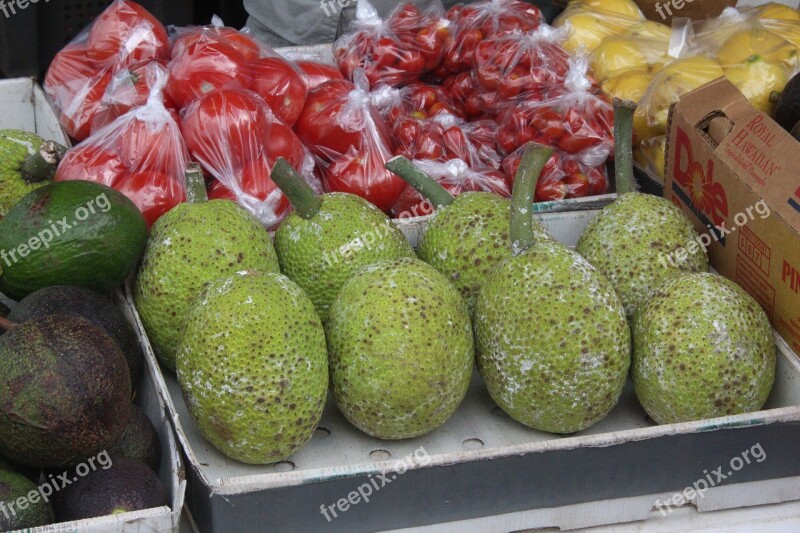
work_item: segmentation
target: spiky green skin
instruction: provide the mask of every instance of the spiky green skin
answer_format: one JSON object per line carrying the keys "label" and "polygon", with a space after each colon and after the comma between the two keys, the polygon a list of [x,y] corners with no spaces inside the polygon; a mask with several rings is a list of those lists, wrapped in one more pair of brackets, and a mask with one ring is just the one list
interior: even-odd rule
{"label": "spiky green skin", "polygon": [[529,427],[553,433],[573,433],[587,428],[605,417],[616,404],[623,390],[630,364],[630,334],[621,303],[613,288],[584,258],[556,243],[544,242],[504,262],[491,274],[477,298],[474,316],[478,367],[491,396],[500,407],[514,419]]}
{"label": "spiky green skin", "polygon": [[304,289],[312,301],[323,323],[327,320],[331,304],[346,281],[362,267],[383,260],[415,256],[413,249],[403,234],[384,213],[362,198],[348,193],[329,193],[321,197],[322,204],[319,212],[308,221],[293,212],[282,223],[275,235],[275,246],[282,272]]}
{"label": "spiky green skin", "polygon": [[131,388],[129,372],[123,355],[112,339],[101,329],[83,318],[57,315],[49,315],[25,322],[0,337],[0,453],[19,464],[38,467],[61,467],[75,464],[112,446],[121,438],[130,409]]}
{"label": "spiky green skin", "polygon": [[[35,503],[30,503],[29,494],[38,490],[37,486],[22,474],[5,470],[0,470],[0,502],[5,502],[5,513],[0,513],[0,530],[8,531],[47,525],[54,523],[54,514],[51,505],[39,497]],[[25,510],[16,505],[17,498],[23,498],[29,501]],[[14,504],[13,512],[7,508],[9,504]]]}
{"label": "spiky green skin", "polygon": [[255,217],[233,202],[226,200],[213,200],[196,204],[181,204],[160,218],[153,227],[135,284],[134,299],[156,356],[165,367],[174,371],[176,354],[185,319],[195,299],[207,285],[223,276],[250,269],[266,272],[279,272],[277,257],[268,233]]}
{"label": "spiky green skin", "polygon": [[468,310],[458,291],[435,269],[416,259],[406,258],[376,263],[361,270],[346,283],[332,305],[329,320],[326,326],[333,392],[340,410],[350,422],[369,435],[385,439],[406,439],[426,434],[444,423],[455,411],[466,394],[474,362],[474,346]]}
{"label": "spiky green skin", "polygon": [[[577,244],[576,250],[603,274],[612,284],[619,294],[629,319],[650,291],[657,287],[669,277],[682,272],[704,272],[708,270],[708,258],[704,249],[698,245],[694,253],[688,253],[688,248],[698,237],[696,230],[680,209],[665,199],[648,194],[629,193],[620,196],[617,200],[605,208],[588,225]],[[686,258],[679,259],[673,252],[682,248],[687,248]]]}
{"label": "spiky green skin", "polygon": [[634,316],[634,340],[633,377],[636,394],[650,417],[659,424],[681,422],[756,411],[762,407],[768,396],[774,380],[776,360],[776,349],[771,327],[767,317],[756,301],[732,281],[711,273],[676,275],[654,291]]}
{"label": "spiky green skin", "polygon": [[[134,269],[145,247],[147,239],[147,227],[141,212],[126,196],[107,186],[87,181],[52,182],[28,194],[9,211],[0,226],[0,250],[6,254],[0,260],[3,275],[0,279],[0,291],[17,301],[38,289],[55,285],[69,285],[83,287],[107,294],[119,287]],[[25,245],[28,249],[23,256],[20,245]],[[65,228],[59,223],[62,219],[69,227]],[[30,243],[33,238],[38,239],[38,244]],[[44,246],[42,239],[49,243]]]}
{"label": "spiky green skin", "polygon": [[[419,257],[442,273],[462,294],[472,312],[478,292],[493,269],[512,254],[509,232],[510,210],[511,201],[495,194],[483,192],[469,192],[457,196],[452,204],[434,212],[420,241],[418,253]],[[552,236],[535,220],[533,228],[537,239],[543,241],[552,240]]]}
{"label": "spiky green skin", "polygon": [[250,464],[266,464],[284,459],[310,439],[321,417],[328,388],[328,366],[324,330],[311,301],[300,287],[281,274],[244,272],[218,280],[209,286],[192,310],[178,351],[177,376],[189,411],[206,439],[228,457]]}
{"label": "spiky green skin", "polygon": [[[26,158],[38,152],[44,140],[40,137],[32,133],[19,130],[0,130],[0,219],[2,219],[11,208],[28,193],[47,184],[47,181],[30,181],[20,172],[20,168]],[[52,173],[47,179],[52,179],[57,166],[53,164]]]}

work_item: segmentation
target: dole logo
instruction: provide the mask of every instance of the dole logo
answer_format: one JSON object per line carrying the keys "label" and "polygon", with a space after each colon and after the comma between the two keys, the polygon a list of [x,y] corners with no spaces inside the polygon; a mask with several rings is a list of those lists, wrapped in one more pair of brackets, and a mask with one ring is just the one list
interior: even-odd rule
{"label": "dole logo", "polygon": [[[714,160],[708,159],[705,169],[694,157],[690,139],[683,129],[677,127],[676,136],[676,149],[675,153],[673,191],[691,210],[704,225],[717,232],[716,225],[723,229],[729,213],[727,195],[721,184],[713,180]],[[717,235],[720,239],[724,243],[724,235]]]}

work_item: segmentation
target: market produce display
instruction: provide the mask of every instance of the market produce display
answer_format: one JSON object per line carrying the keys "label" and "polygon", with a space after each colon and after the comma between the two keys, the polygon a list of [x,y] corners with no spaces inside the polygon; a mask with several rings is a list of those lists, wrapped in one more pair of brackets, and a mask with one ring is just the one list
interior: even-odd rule
{"label": "market produce display", "polygon": [[[54,521],[54,514],[51,503],[41,500],[25,508],[19,514],[6,517],[0,517],[0,527],[5,531],[9,531],[32,527],[47,525]],[[32,481],[20,473],[3,468],[0,472],[0,501],[15,501],[19,497],[25,498],[31,491],[35,491],[37,487]]]}
{"label": "market produce display", "polygon": [[[167,29],[134,1],[117,0],[53,60],[44,84],[64,127],[78,144],[68,150],[21,130],[0,130],[0,293],[17,301],[0,316],[0,501],[31,489],[17,466],[67,470],[105,450],[114,466],[91,471],[44,504],[0,527],[22,527],[168,505],[167,495],[155,472],[162,458],[158,432],[142,409],[132,404],[145,361],[174,375],[195,432],[229,460],[262,466],[289,459],[313,438],[328,402],[363,439],[413,439],[447,427],[474,383],[524,431],[569,435],[592,427],[613,412],[630,378],[642,410],[658,425],[757,411],[765,404],[776,374],[776,349],[769,318],[757,301],[732,282],[709,272],[709,258],[691,221],[666,199],[635,192],[633,161],[663,172],[669,106],[687,92],[724,75],[734,82],[757,109],[780,112],[783,126],[795,132],[796,70],[800,70],[800,15],[773,5],[725,13],[719,18],[693,24],[680,43],[668,27],[645,20],[632,0],[574,0],[550,27],[536,7],[518,0],[489,0],[424,11],[402,2],[383,20],[367,1],[359,1],[355,19],[331,47],[336,65],[324,65],[297,53],[282,57],[247,33],[214,22],[209,26]],[[607,194],[613,188],[619,195],[588,224],[574,251],[557,241],[534,216],[534,203]],[[416,251],[403,232],[403,219],[428,214]],[[109,297],[113,293],[134,303],[143,331],[136,331]]]}

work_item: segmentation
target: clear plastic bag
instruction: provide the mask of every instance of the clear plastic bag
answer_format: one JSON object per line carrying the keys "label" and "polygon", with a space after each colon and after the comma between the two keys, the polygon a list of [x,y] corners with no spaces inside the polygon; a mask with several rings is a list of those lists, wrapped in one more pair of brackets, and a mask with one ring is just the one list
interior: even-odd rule
{"label": "clear plastic bag", "polygon": [[264,100],[258,94],[242,89],[229,88],[212,91],[196,100],[183,111],[182,130],[188,149],[194,160],[198,161],[206,174],[214,178],[208,196],[213,199],[226,198],[236,201],[256,216],[267,229],[274,229],[292,208],[288,201],[270,178],[271,169],[278,157],[283,157],[319,191],[319,186],[314,178],[313,159],[292,130],[274,115]]}
{"label": "clear plastic bag", "polygon": [[319,55],[311,54],[306,52],[295,50],[288,50],[281,53],[284,57],[296,65],[309,91],[328,81],[335,80],[343,80],[344,78],[336,65],[323,62]]}
{"label": "clear plastic bag", "polygon": [[[604,194],[609,193],[609,183],[605,164],[593,166],[587,165],[574,155],[555,150],[542,171],[537,184],[534,201],[539,202],[560,200]],[[522,146],[507,156],[503,161],[502,167],[507,178],[509,187],[513,189],[513,183],[526,146]]]}
{"label": "clear plastic bag", "polygon": [[633,72],[655,74],[665,64],[673,59],[669,54],[669,43],[659,40],[629,36],[611,36],[603,40],[594,50],[591,56],[591,68],[598,81],[603,82],[621,75]]}
{"label": "clear plastic bag", "polygon": [[133,64],[151,60],[167,60],[169,56],[169,46],[166,30],[155,17],[138,4],[129,0],[116,0],[54,57],[45,77],[44,88],[59,115],[60,122],[70,136],[77,141],[82,141],[90,135],[95,116],[101,108],[101,100],[115,75]]}
{"label": "clear plastic bag", "polygon": [[419,80],[425,73],[435,70],[441,62],[445,40],[449,34],[449,22],[442,18],[444,10],[439,2],[423,12],[412,3],[401,3],[385,20],[381,19],[373,5],[366,0],[359,0],[356,9],[356,17],[345,34],[334,43],[333,55],[341,71],[347,79],[354,80],[356,69],[363,69],[371,85],[375,86],[382,84],[399,87]]}
{"label": "clear plastic bag", "polygon": [[67,152],[56,172],[56,181],[81,180],[98,182],[114,188],[129,197],[140,210],[150,226],[162,215],[185,200],[184,174],[188,166],[189,156],[174,114],[163,105],[163,90],[166,78],[164,71],[155,71],[151,92],[145,105],[133,109],[99,130]]}
{"label": "clear plastic bag", "polygon": [[665,176],[666,158],[666,135],[660,136],[645,140],[637,144],[634,148],[634,160],[645,170],[651,174],[663,180]]}
{"label": "clear plastic bag", "polygon": [[491,37],[515,31],[528,32],[537,29],[542,22],[542,15],[540,10],[532,4],[518,0],[483,0],[466,5],[458,4],[448,10],[447,18],[451,23],[451,37],[446,40],[442,65],[438,72],[441,77],[466,71],[473,68],[476,49],[482,41]]}
{"label": "clear plastic bag", "polygon": [[607,37],[646,31],[657,33],[651,26],[658,24],[645,20],[643,15],[636,5],[630,0],[571,0],[567,8],[553,22],[553,26],[567,28],[569,33],[563,45],[566,50],[574,54],[579,52],[590,53]]}
{"label": "clear plastic bag", "polygon": [[456,108],[445,96],[440,87],[418,82],[402,88],[398,88],[382,85],[372,90],[370,94],[371,102],[385,121],[390,129],[394,129],[397,122],[406,117],[411,116],[418,119],[422,119],[444,114],[463,116],[462,112]]}
{"label": "clear plastic bag", "polygon": [[[486,168],[474,167],[464,160],[458,159],[452,159],[443,161],[421,160],[413,160],[415,165],[445,188],[451,195],[456,196],[465,192],[491,192],[506,197],[510,197],[510,189],[505,176],[502,171],[496,168]],[[434,206],[420,195],[413,187],[408,187],[400,196],[392,209],[393,217],[402,219],[412,217],[429,215],[433,212]]]}
{"label": "clear plastic bag", "polygon": [[540,101],[553,96],[552,91],[561,91],[569,69],[569,55],[560,45],[566,33],[562,30],[557,30],[547,25],[541,25],[537,30],[525,33],[513,32],[487,39],[478,44],[474,57],[474,71],[478,82],[485,92],[497,91],[504,107],[511,100],[531,100]]}
{"label": "clear plastic bag", "polygon": [[257,41],[246,32],[224,26],[218,17],[214,17],[210,26],[197,26],[173,29],[172,60],[169,65],[171,75],[167,90],[179,108],[184,108],[197,98],[215,89],[224,88],[239,88],[248,89],[260,95],[268,104],[275,115],[288,125],[292,126],[301,113],[308,91],[303,72],[292,62],[282,57],[268,46]]}
{"label": "clear plastic bag", "polygon": [[588,57],[582,56],[572,61],[561,95],[542,101],[522,101],[508,109],[499,120],[498,144],[507,154],[532,141],[553,147],[572,155],[590,167],[600,166],[613,152],[613,107],[588,74]]}
{"label": "clear plastic bag", "polygon": [[402,179],[385,169],[384,165],[393,156],[394,144],[388,128],[371,102],[368,83],[363,72],[355,72],[356,84],[346,81],[330,81],[319,86],[310,92],[307,104],[295,127],[299,137],[312,152],[317,162],[317,170],[326,191],[340,191],[358,195],[385,211],[389,211],[406,185]]}
{"label": "clear plastic bag", "polygon": [[497,91],[485,91],[478,82],[475,73],[471,70],[447,76],[442,82],[441,89],[445,97],[449,101],[464,115],[470,118],[484,117],[489,109],[497,109],[499,96]]}

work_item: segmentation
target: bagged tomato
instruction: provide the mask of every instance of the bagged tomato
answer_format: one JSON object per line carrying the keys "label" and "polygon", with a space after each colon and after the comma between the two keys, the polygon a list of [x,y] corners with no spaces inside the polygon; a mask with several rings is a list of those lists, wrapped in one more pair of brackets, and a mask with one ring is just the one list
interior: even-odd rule
{"label": "bagged tomato", "polygon": [[140,210],[150,227],[162,215],[185,200],[184,175],[189,162],[189,155],[174,116],[163,104],[163,91],[166,75],[162,72],[157,73],[146,105],[135,108],[116,119],[67,152],[56,172],[56,181],[77,180],[93,181],[107,185],[127,195]]}
{"label": "bagged tomato", "polygon": [[277,117],[290,126],[294,124],[303,109],[308,90],[302,72],[296,65],[280,56],[269,47],[257,41],[245,32],[223,26],[219,17],[214,17],[211,26],[176,28],[171,50],[172,60],[169,65],[171,75],[167,90],[180,108],[184,108],[197,98],[216,89],[225,88],[238,88],[249,89],[262,97]]}
{"label": "bagged tomato", "polygon": [[318,190],[320,189],[313,176],[313,159],[291,129],[274,115],[265,101],[253,92],[241,89],[219,89],[200,97],[184,110],[182,128],[187,147],[194,160],[200,163],[206,174],[214,177],[208,198],[234,200],[254,214],[267,229],[274,229],[289,212],[292,206],[270,178],[271,170],[278,157],[283,157]]}
{"label": "bagged tomato", "polygon": [[448,73],[457,73],[469,70],[473,67],[474,56],[479,43],[490,37],[514,31],[529,32],[538,28],[542,21],[541,11],[537,7],[520,0],[484,0],[466,5],[458,4],[449,9],[446,16],[451,23],[450,37],[446,40],[441,69],[437,72],[443,77]]}
{"label": "bagged tomato", "polygon": [[488,109],[496,109],[499,97],[497,91],[485,91],[479,84],[473,71],[466,71],[446,77],[442,82],[441,89],[445,97],[449,101],[464,115],[471,118],[476,118],[486,115]]}
{"label": "bagged tomato", "polygon": [[[535,197],[536,202],[550,201],[584,197],[608,193],[609,187],[605,163],[595,167],[587,165],[573,155],[556,150],[546,164],[537,183]],[[513,184],[525,147],[524,145],[507,156],[503,161],[503,169],[508,180],[509,189],[513,188]]]}
{"label": "bagged tomato", "polygon": [[[146,103],[150,93],[154,88],[154,84],[160,76],[167,77],[167,71],[163,62],[156,60],[137,62],[119,69],[111,77],[103,95],[100,99],[98,107],[92,118],[91,131],[93,133],[129,111]],[[169,109],[173,109],[174,105],[169,97],[164,93],[164,105]]]}
{"label": "bagged tomato", "polygon": [[393,86],[402,86],[420,79],[422,75],[437,68],[441,62],[444,44],[448,34],[449,22],[442,18],[443,9],[440,3],[422,13],[413,3],[402,3],[384,20],[380,18],[376,9],[366,0],[357,2],[356,17],[348,31],[334,43],[333,52],[334,58],[345,77],[354,81],[356,69],[364,69],[371,85],[385,84]]}
{"label": "bagged tomato", "polygon": [[281,53],[284,57],[295,64],[300,71],[307,88],[309,91],[328,81],[335,80],[343,80],[344,78],[337,66],[322,61],[319,55],[312,54],[305,52],[294,50],[281,51]]}
{"label": "bagged tomato", "polygon": [[74,140],[80,141],[89,136],[95,115],[101,108],[101,100],[115,75],[132,65],[145,61],[169,59],[169,46],[166,30],[156,18],[137,3],[129,0],[115,0],[108,8],[56,55],[49,67],[45,77],[44,88],[59,114],[60,123]]}
{"label": "bagged tomato", "polygon": [[542,25],[536,30],[528,33],[512,32],[492,37],[479,43],[474,54],[474,70],[477,81],[485,92],[497,91],[499,98],[503,100],[503,106],[509,100],[529,100],[540,101],[553,96],[554,91],[558,92],[563,88],[569,68],[569,55],[560,45],[565,35],[564,30],[556,30],[546,25]]}
{"label": "bagged tomato", "polygon": [[[429,176],[434,179],[454,196],[467,192],[491,192],[506,197],[510,197],[510,189],[502,171],[494,168],[473,168],[468,162],[458,159],[445,161],[415,160],[414,164]],[[409,186],[401,195],[392,209],[392,215],[396,218],[404,218],[429,215],[434,211],[434,207],[429,200],[423,198],[417,190]]]}
{"label": "bagged tomato", "polygon": [[505,112],[499,121],[498,144],[507,154],[531,141],[550,146],[577,157],[589,166],[599,166],[613,153],[613,108],[588,74],[588,59],[584,56],[573,60],[561,95],[539,102],[533,100],[519,102]]}
{"label": "bagged tomato", "polygon": [[423,160],[443,162],[455,159],[465,161],[470,167],[499,169],[502,159],[492,147],[492,142],[488,139],[490,126],[484,123],[467,124],[451,114],[444,113],[428,119],[420,119],[413,116],[407,116],[399,120],[392,132],[397,145],[395,155],[402,155],[411,160]]}
{"label": "bagged tomato", "polygon": [[359,85],[344,80],[326,82],[310,92],[304,110],[295,126],[295,130],[302,141],[311,151],[317,161],[317,168],[325,190],[347,192],[361,196],[383,210],[388,212],[406,186],[403,180],[386,169],[384,165],[393,155],[394,146],[388,128],[370,101],[367,82],[362,71],[355,74]]}
{"label": "bagged tomato", "polygon": [[395,88],[383,85],[371,91],[370,95],[372,103],[386,122],[390,129],[394,128],[395,124],[401,119],[408,116],[421,119],[432,117],[442,114],[448,114],[462,116],[462,112],[458,110],[445,98],[443,93],[438,86],[417,82],[402,88]]}

